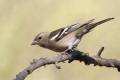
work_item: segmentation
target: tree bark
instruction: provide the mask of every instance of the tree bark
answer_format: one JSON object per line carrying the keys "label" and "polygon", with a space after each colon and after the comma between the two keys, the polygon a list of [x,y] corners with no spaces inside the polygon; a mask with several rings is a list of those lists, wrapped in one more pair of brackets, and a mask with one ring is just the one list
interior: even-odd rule
{"label": "tree bark", "polygon": [[115,59],[107,59],[103,58],[100,56],[102,52],[104,49],[104,47],[102,47],[95,56],[90,56],[86,53],[78,51],[80,50],[75,50],[69,53],[62,53],[53,57],[46,58],[34,59],[30,64],[30,65],[16,75],[16,78],[13,80],[23,80],[35,70],[43,66],[53,64],[55,65],[57,69],[58,69],[62,68],[56,64],[62,62],[69,60],[67,61],[70,63],[74,60],[83,61],[85,64],[86,65],[94,64],[94,66],[103,66],[117,68],[117,69],[120,73],[120,61]]}

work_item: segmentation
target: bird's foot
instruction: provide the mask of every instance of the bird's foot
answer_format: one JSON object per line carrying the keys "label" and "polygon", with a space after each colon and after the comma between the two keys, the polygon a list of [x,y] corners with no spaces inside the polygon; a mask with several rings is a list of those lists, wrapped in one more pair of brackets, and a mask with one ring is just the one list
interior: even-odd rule
{"label": "bird's foot", "polygon": [[74,51],[73,49],[69,49],[65,51],[68,53],[69,54]]}
{"label": "bird's foot", "polygon": [[[67,55],[68,54],[73,54],[71,53],[75,50],[73,49],[70,49],[66,50]],[[71,57],[68,61],[68,63],[71,63],[74,59]]]}

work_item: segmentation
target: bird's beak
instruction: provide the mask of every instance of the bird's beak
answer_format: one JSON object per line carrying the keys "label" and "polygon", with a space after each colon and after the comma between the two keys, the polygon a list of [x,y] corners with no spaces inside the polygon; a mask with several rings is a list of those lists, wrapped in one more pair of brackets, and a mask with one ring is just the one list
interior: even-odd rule
{"label": "bird's beak", "polygon": [[37,41],[33,41],[31,44],[31,45],[35,45],[39,43]]}

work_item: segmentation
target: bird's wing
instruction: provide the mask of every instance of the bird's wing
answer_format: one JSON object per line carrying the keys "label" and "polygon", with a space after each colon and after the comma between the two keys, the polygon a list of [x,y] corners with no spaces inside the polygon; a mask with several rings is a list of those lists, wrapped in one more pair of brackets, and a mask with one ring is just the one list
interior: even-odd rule
{"label": "bird's wing", "polygon": [[[90,20],[87,22],[83,24],[78,23],[70,25],[71,26],[64,27],[51,32],[51,34],[49,36],[49,40],[53,40],[58,41],[60,40],[65,36],[74,31],[79,29],[80,31],[77,36],[79,36],[84,33],[87,33],[92,29],[98,25],[99,25],[110,20],[115,19],[113,18],[109,18],[102,20],[98,22],[94,22],[93,24],[94,19]],[[87,32],[84,32],[85,31]]]}
{"label": "bird's wing", "polygon": [[65,36],[74,31],[83,26],[88,25],[88,24],[93,22],[94,19],[90,20],[87,22],[81,25],[80,23],[73,24],[66,27],[61,28],[51,32],[50,36],[49,34],[49,39],[52,40],[58,41],[64,37]]}

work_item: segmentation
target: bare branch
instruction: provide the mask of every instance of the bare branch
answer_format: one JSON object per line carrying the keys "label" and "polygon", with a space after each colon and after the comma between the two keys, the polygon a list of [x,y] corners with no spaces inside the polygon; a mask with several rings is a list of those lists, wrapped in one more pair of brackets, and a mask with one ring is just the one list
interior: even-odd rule
{"label": "bare branch", "polygon": [[98,52],[97,56],[99,56],[100,58],[102,51],[103,53],[104,47],[101,47],[101,48]]}
{"label": "bare branch", "polygon": [[77,51],[79,50],[74,50],[73,52],[69,53],[64,53],[57,55],[53,57],[45,58],[35,59],[31,62],[29,66],[16,75],[16,79],[13,80],[23,80],[30,74],[35,70],[43,66],[51,64],[55,64],[56,68],[60,69],[61,67],[56,64],[62,62],[63,62],[67,60],[69,60],[69,64],[70,63],[74,60],[83,61],[85,64],[86,65],[94,64],[94,66],[103,66],[117,68],[118,71],[120,71],[120,62],[119,60],[111,59],[107,59],[100,57],[101,54],[104,49],[104,47],[102,47],[98,52],[96,55],[97,56],[90,56],[87,54],[83,52]]}

